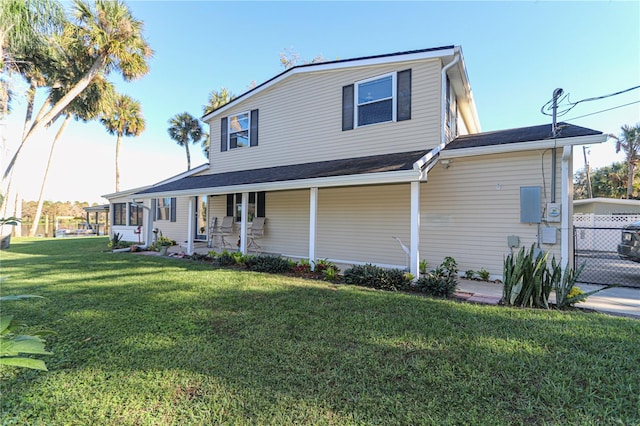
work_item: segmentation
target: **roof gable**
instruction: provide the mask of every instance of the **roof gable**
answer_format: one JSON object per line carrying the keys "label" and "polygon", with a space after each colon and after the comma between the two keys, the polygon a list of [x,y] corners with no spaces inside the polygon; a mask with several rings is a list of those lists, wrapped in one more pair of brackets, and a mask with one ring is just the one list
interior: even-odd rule
{"label": "roof gable", "polygon": [[407,51],[393,53],[330,61],[307,64],[297,65],[288,69],[233,99],[233,100],[201,117],[202,121],[207,121],[225,110],[273,85],[274,84],[297,73],[304,72],[318,71],[328,69],[335,69],[343,67],[350,67],[379,64],[390,62],[420,59],[430,57],[437,57],[453,55],[454,45],[440,47]]}

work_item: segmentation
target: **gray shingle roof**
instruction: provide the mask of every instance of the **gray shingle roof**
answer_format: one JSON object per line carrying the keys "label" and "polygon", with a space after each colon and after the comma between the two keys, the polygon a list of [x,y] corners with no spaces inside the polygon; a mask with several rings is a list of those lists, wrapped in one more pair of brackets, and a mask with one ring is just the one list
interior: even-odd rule
{"label": "gray shingle roof", "polygon": [[413,169],[413,163],[429,151],[424,151],[407,152],[310,163],[265,168],[257,169],[188,177],[169,183],[152,187],[140,192],[142,194],[210,188],[229,186],[276,182],[362,174],[409,170]]}
{"label": "gray shingle roof", "polygon": [[[446,146],[445,150],[450,150],[488,146],[552,139],[552,128],[551,124],[542,125],[518,128],[460,136],[451,142]],[[602,132],[562,122],[558,124],[558,131],[557,138],[577,137],[581,136],[600,135]]]}
{"label": "gray shingle roof", "polygon": [[[354,175],[408,170],[412,169],[414,163],[429,152],[428,150],[407,152],[291,165],[186,177],[172,182],[150,187],[138,193],[147,194],[244,185]],[[551,124],[461,136],[449,143],[444,150],[450,150],[535,141],[551,139]],[[559,122],[559,131],[558,138],[599,135],[603,132]]]}

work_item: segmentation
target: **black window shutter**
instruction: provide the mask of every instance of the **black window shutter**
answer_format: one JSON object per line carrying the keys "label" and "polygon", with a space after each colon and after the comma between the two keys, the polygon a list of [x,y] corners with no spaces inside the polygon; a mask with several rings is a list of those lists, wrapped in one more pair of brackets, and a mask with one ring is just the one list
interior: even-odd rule
{"label": "black window shutter", "polygon": [[411,120],[411,69],[402,71],[398,72],[397,77],[397,121]]}
{"label": "black window shutter", "polygon": [[227,138],[228,127],[227,123],[228,119],[229,118],[225,117],[221,119],[221,143],[220,148],[221,152],[226,151],[227,149],[227,142],[228,136]]}
{"label": "black window shutter", "polygon": [[157,211],[156,204],[157,206],[157,201],[156,199],[152,199],[151,202],[152,220],[155,221],[157,220]]}
{"label": "black window shutter", "polygon": [[343,86],[342,107],[342,131],[350,130],[354,128],[354,85]]}
{"label": "black window shutter", "polygon": [[227,194],[227,202],[226,215],[229,216],[234,216],[234,194]]}
{"label": "black window shutter", "polygon": [[266,192],[262,191],[257,193],[257,203],[256,212],[257,212],[256,216],[259,217],[266,217],[265,206],[265,193]]}
{"label": "black window shutter", "polygon": [[250,146],[257,146],[258,144],[258,110],[256,109],[251,111],[250,116]]}
{"label": "black window shutter", "polygon": [[172,199],[171,197],[170,210],[170,221],[172,222],[176,222],[176,199],[174,196]]}

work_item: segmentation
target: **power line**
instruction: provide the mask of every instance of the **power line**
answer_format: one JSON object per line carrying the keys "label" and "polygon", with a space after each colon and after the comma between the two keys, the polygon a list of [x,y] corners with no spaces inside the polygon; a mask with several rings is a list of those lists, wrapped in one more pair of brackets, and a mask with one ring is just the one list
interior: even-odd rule
{"label": "power line", "polygon": [[601,113],[620,108],[638,103],[640,103],[640,100],[632,102],[626,104],[620,105],[606,109],[587,114],[579,116],[564,120],[565,121],[570,121],[578,119],[597,114]]}
{"label": "power line", "polygon": [[[580,103],[603,99],[615,96],[634,90],[639,89],[640,85],[633,87],[616,92],[605,95],[583,99],[572,103],[569,99],[569,92],[556,103],[560,103],[566,99],[569,104],[569,106],[565,109],[561,111],[557,111],[556,116],[562,116],[566,114],[576,106]],[[553,98],[543,105],[541,109],[541,113],[545,115],[551,116],[552,113],[545,112],[552,109],[554,99]]]}

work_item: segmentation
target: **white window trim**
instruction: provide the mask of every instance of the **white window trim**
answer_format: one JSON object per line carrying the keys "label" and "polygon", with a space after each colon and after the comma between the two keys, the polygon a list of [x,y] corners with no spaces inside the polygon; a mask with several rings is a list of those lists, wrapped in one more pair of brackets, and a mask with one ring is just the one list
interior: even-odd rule
{"label": "white window trim", "polygon": [[[366,127],[379,124],[393,122],[397,122],[397,72],[392,72],[355,82],[354,87],[354,128],[362,127]],[[391,93],[392,105],[392,117],[390,121],[385,121],[362,125],[359,124],[358,115],[358,110],[361,105],[367,105],[368,103],[359,104],[358,100],[359,98],[359,86],[365,83],[385,78],[391,76],[392,94]],[[379,99],[371,103],[382,101],[384,99]]]}
{"label": "white window trim", "polygon": [[[227,151],[234,149],[238,149],[247,148],[251,147],[251,110],[228,115],[227,124]],[[247,146],[236,146],[235,148],[231,148],[230,143],[232,133],[240,133],[236,131],[232,131],[231,126],[231,122],[232,122],[231,118],[238,116],[243,115],[246,114],[248,118],[248,125],[247,129],[248,135],[248,142]]]}
{"label": "white window trim", "polygon": [[[171,219],[171,197],[161,197],[156,199],[156,211],[155,213],[156,217],[156,221],[170,221]],[[168,210],[168,216],[166,219],[162,219],[160,213],[160,209],[164,209],[165,208],[169,209]],[[162,199],[166,199],[170,200],[168,206],[160,206],[160,200]]]}

